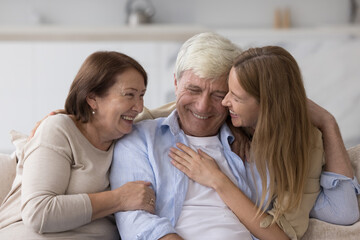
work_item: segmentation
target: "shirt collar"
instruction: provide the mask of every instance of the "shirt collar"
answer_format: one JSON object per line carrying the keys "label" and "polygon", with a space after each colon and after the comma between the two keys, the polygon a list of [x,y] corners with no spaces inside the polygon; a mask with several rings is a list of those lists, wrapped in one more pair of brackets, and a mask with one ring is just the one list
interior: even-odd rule
{"label": "shirt collar", "polygon": [[[176,135],[180,133],[181,132],[183,132],[180,126],[178,119],[178,114],[176,109],[174,110],[173,110],[169,116],[162,122],[161,127],[168,127],[173,135]],[[223,144],[226,142],[230,149],[230,146],[228,145],[232,144],[235,139],[230,129],[226,123],[225,123],[221,126],[220,131],[220,139]]]}
{"label": "shirt collar", "polygon": [[182,130],[180,127],[180,125],[178,119],[178,114],[176,109],[172,111],[169,116],[165,118],[161,125],[161,128],[166,127],[170,128],[171,133],[174,135],[178,135]]}

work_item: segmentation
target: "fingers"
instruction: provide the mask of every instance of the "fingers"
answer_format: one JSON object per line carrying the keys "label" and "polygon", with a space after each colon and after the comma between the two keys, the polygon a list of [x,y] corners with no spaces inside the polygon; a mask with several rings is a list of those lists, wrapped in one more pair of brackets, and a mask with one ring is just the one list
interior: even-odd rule
{"label": "fingers", "polygon": [[144,210],[150,213],[155,214],[155,200],[152,198],[151,198],[146,205],[145,205],[143,210]]}
{"label": "fingers", "polygon": [[143,190],[145,190],[142,194],[141,192],[142,197],[140,198],[144,199],[142,201],[142,207],[139,208],[153,214],[155,213],[155,208],[156,200],[155,193],[149,186],[151,183],[143,181],[136,181],[133,183],[137,184],[141,184],[144,186]]}
{"label": "fingers", "polygon": [[[177,143],[176,146],[179,148],[185,153],[190,156],[194,158],[195,157],[197,156],[197,152],[192,149],[189,147],[181,143]],[[180,150],[179,152],[181,152]]]}
{"label": "fingers", "polygon": [[186,175],[191,178],[190,173],[190,169],[186,167],[182,164],[179,162],[175,160],[172,160],[171,162],[175,167],[181,171]]}
{"label": "fingers", "polygon": [[66,114],[66,111],[63,109],[58,109],[50,113],[51,115],[62,114]]}
{"label": "fingers", "polygon": [[153,190],[149,188],[149,190],[151,190],[152,191],[147,191],[145,199],[147,199],[144,201],[146,201],[144,205],[144,210],[149,212],[150,213],[154,214],[155,212],[155,207],[156,203],[155,200],[156,202],[155,194]]}
{"label": "fingers", "polygon": [[138,180],[139,181],[134,181],[134,183],[143,184],[147,186],[151,186],[151,182]]}
{"label": "fingers", "polygon": [[170,148],[169,156],[171,159],[177,163],[176,167],[179,165],[188,169],[191,167],[191,157],[187,154],[175,148]]}
{"label": "fingers", "polygon": [[209,160],[213,160],[213,158],[211,157],[206,153],[200,149],[198,149],[198,154],[202,157]]}

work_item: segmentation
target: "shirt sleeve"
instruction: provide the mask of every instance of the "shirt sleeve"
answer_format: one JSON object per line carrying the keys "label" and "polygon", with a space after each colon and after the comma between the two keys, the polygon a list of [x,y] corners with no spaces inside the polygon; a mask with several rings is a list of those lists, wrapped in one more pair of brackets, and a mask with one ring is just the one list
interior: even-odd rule
{"label": "shirt sleeve", "polygon": [[315,205],[311,212],[311,217],[313,217],[329,223],[341,225],[349,225],[355,223],[359,218],[359,207],[357,197],[358,194],[360,194],[360,186],[355,176],[353,179],[352,179],[342,175],[331,172],[322,172],[321,179],[320,183],[322,187],[321,193],[320,193]]}
{"label": "shirt sleeve", "polygon": [[[153,189],[156,189],[156,180],[151,166],[148,159],[148,153],[146,147],[145,141],[139,139],[134,130],[131,134],[123,138],[116,143],[114,151],[114,155],[110,175],[110,181],[111,189],[117,188],[128,182],[140,180],[151,182]],[[175,233],[175,230],[169,219],[152,214],[141,210],[134,211],[116,212],[115,216],[118,229],[123,240],[132,239],[158,239],[170,233]],[[156,208],[158,208],[158,204],[156,199]]]}
{"label": "shirt sleeve", "polygon": [[[49,144],[53,141],[61,142],[66,145],[66,141],[62,135],[50,125],[44,122],[38,130],[39,132],[32,141],[35,144],[30,144],[25,155],[21,196],[22,210],[21,214],[25,225],[29,226],[39,233],[67,231],[91,222],[92,210],[91,203],[87,194],[82,194],[66,195],[66,191],[70,180],[71,166],[71,160],[69,155],[65,153],[63,146]],[[51,133],[47,137],[46,132]]]}
{"label": "shirt sleeve", "polygon": [[[324,161],[324,154],[321,135],[320,131],[315,130],[314,144],[311,151],[310,156],[310,167],[308,177],[305,184],[304,191],[301,202],[299,208],[286,212],[278,219],[277,223],[282,230],[292,239],[300,239],[305,233],[308,227],[309,221],[309,216],[310,212],[313,207],[318,196],[320,192],[320,179],[322,168]],[[273,204],[273,208],[267,213],[270,215],[261,222],[261,227],[268,227],[271,223],[276,212],[281,206],[277,203],[276,198]]]}

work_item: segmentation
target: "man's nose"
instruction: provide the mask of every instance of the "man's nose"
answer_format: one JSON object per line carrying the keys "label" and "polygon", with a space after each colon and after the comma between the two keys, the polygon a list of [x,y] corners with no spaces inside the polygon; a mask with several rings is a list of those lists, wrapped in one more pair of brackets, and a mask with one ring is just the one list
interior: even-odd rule
{"label": "man's nose", "polygon": [[211,107],[212,103],[211,102],[211,97],[206,94],[202,94],[204,95],[199,96],[199,98],[197,102],[197,105],[198,109],[196,109],[200,112],[208,112]]}

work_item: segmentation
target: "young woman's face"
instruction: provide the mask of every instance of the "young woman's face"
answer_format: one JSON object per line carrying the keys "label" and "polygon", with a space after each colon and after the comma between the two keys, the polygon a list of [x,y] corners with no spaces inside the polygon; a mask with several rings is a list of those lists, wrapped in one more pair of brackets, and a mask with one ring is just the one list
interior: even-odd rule
{"label": "young woman's face", "polygon": [[135,69],[131,68],[116,76],[116,83],[110,88],[105,96],[101,97],[95,97],[96,101],[96,105],[94,121],[99,129],[111,139],[117,139],[131,132],[134,119],[143,109],[143,99],[146,89],[143,76]]}
{"label": "young woman's face", "polygon": [[244,90],[241,86],[237,78],[237,75],[234,68],[232,68],[229,75],[229,79],[228,83],[229,87],[229,91],[222,102],[223,105],[229,108],[229,112],[231,117],[232,123],[235,127],[249,127],[255,129],[258,118],[259,110],[259,105],[256,99]]}

